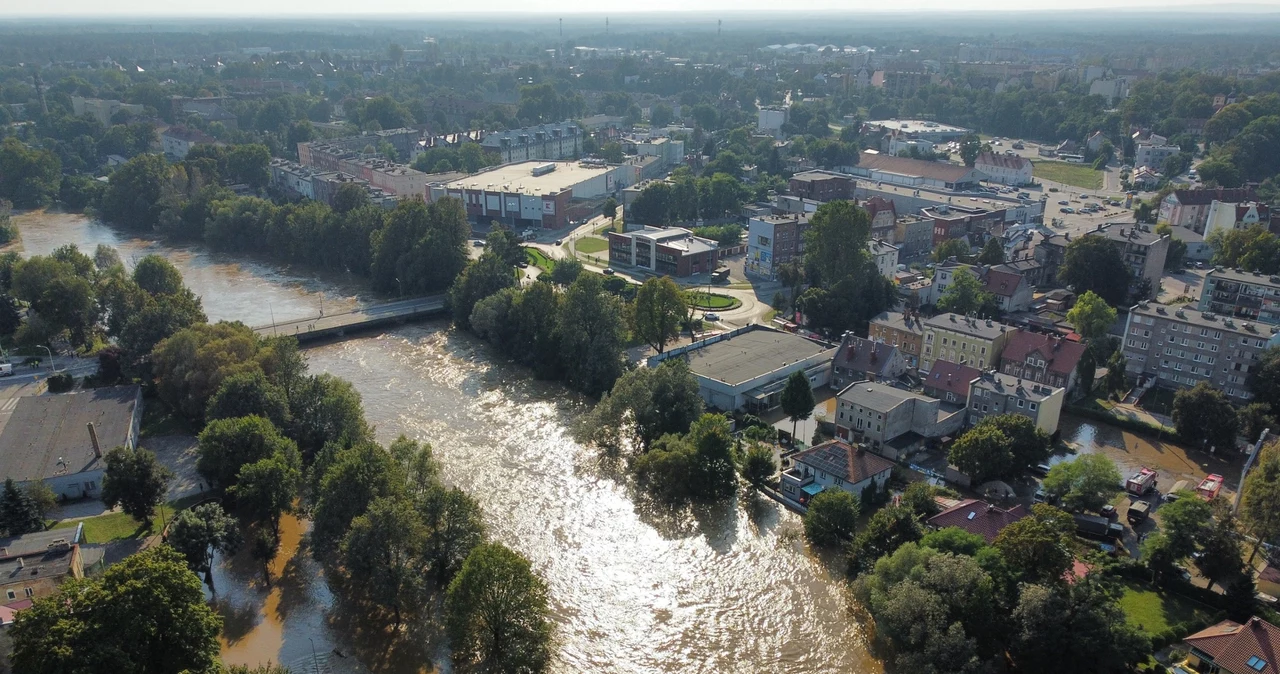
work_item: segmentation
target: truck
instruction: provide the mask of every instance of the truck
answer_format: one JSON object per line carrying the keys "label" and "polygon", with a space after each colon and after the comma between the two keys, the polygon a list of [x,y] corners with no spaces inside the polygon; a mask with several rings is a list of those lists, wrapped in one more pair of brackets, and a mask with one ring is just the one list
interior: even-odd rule
{"label": "truck", "polygon": [[1224,479],[1222,475],[1218,474],[1210,474],[1203,479],[1198,485],[1196,489],[1197,496],[1209,502],[1218,495],[1222,488]]}
{"label": "truck", "polygon": [[1077,513],[1073,515],[1075,521],[1078,535],[1099,540],[1116,540],[1123,536],[1124,526],[1118,523],[1113,523],[1103,517]]}
{"label": "truck", "polygon": [[1144,496],[1156,489],[1158,472],[1144,466],[1136,473],[1127,479],[1124,486],[1126,492],[1132,495],[1140,497]]}
{"label": "truck", "polygon": [[1140,524],[1148,519],[1150,512],[1150,503],[1146,501],[1141,500],[1133,502],[1129,505],[1127,513],[1127,520],[1133,524]]}

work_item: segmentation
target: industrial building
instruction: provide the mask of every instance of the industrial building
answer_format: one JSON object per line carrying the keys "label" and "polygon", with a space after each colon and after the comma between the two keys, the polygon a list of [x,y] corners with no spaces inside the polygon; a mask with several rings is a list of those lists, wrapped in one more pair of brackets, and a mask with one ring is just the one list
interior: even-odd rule
{"label": "industrial building", "polygon": [[607,165],[602,162],[584,160],[580,161],[524,161],[498,166],[444,184],[427,186],[427,200],[432,201],[448,196],[460,199],[464,204],[468,217],[474,221],[496,221],[513,226],[555,229],[567,227],[571,218],[571,201],[600,198],[617,192],[634,178],[634,167]]}
{"label": "industrial building", "polygon": [[871,131],[896,132],[934,143],[945,142],[957,139],[970,133],[970,129],[925,120],[896,119],[867,121],[863,127]]}
{"label": "industrial building", "polygon": [[940,189],[954,191],[962,191],[977,188],[988,176],[974,168],[953,164],[891,156],[871,151],[863,151],[858,164],[849,169],[854,177],[906,187]]}

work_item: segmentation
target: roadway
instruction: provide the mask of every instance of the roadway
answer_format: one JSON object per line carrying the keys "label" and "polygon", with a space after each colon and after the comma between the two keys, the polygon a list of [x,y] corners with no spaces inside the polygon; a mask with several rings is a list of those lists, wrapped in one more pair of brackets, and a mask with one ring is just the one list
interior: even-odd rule
{"label": "roadway", "polygon": [[358,328],[364,325],[393,320],[399,317],[409,317],[424,312],[437,311],[443,309],[445,302],[445,294],[400,300],[333,314],[318,313],[317,316],[254,327],[255,332],[261,336],[286,335],[303,336],[311,332],[339,332],[347,328]]}

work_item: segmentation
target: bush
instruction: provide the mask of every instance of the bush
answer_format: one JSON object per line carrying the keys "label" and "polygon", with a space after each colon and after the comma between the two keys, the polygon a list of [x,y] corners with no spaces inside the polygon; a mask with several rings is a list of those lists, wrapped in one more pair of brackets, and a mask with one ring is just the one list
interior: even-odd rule
{"label": "bush", "polygon": [[52,393],[61,393],[70,391],[74,386],[75,382],[75,378],[68,374],[64,373],[59,373],[49,377],[48,382],[48,390]]}

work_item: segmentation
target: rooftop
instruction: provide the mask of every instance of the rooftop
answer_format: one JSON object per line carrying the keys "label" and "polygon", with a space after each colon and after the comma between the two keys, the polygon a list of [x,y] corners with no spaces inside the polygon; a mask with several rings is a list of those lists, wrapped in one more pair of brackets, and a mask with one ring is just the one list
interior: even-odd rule
{"label": "rooftop", "polygon": [[92,421],[103,452],[127,442],[131,433],[135,414],[139,412],[140,390],[136,385],[100,388],[85,392],[19,398],[11,417],[0,436],[0,475],[23,481],[104,468],[102,460],[96,457],[86,425]]}
{"label": "rooftop", "polygon": [[868,250],[874,255],[878,255],[899,250],[898,246],[891,244],[879,239],[873,239],[868,241]]}
{"label": "rooftop", "polygon": [[966,401],[969,393],[970,383],[981,376],[982,372],[976,368],[943,360],[936,360],[929,374],[925,375],[922,383],[924,387],[954,394],[961,401]]}
{"label": "rooftop", "polygon": [[64,528],[32,533],[20,536],[0,539],[0,586],[43,578],[56,577],[81,572],[73,567],[75,556],[74,546],[79,542],[79,529]]}
{"label": "rooftop", "polygon": [[878,153],[863,151],[857,168],[868,171],[879,171],[908,176],[916,176],[946,182],[965,182],[966,179],[976,181],[975,169],[961,165],[898,157]]}
{"label": "rooftop", "polygon": [[836,179],[845,180],[853,180],[852,176],[829,171],[812,170],[795,174],[791,178],[792,181],[810,182]]}
{"label": "rooftop", "polygon": [[1172,194],[1175,200],[1182,205],[1208,205],[1215,201],[1234,203],[1257,200],[1254,188],[1240,188],[1189,189],[1175,190]]}
{"label": "rooftop", "polygon": [[838,396],[840,400],[879,412],[888,412],[908,400],[918,400],[932,403],[934,400],[921,394],[874,382],[862,381],[851,384],[841,391]]}
{"label": "rooftop", "polygon": [[[1205,274],[1206,285],[1210,279],[1216,279],[1250,284],[1272,286],[1280,286],[1280,276],[1263,274],[1259,272],[1253,272],[1236,269],[1218,268],[1216,267]],[[1176,231],[1184,228],[1175,228]]]}
{"label": "rooftop", "polygon": [[926,120],[906,119],[871,120],[865,123],[869,126],[881,127],[887,130],[892,129],[907,133],[925,133],[936,134],[941,133],[964,134],[968,133],[969,129]]}
{"label": "rooftop", "polygon": [[690,370],[696,375],[736,386],[794,363],[828,352],[833,356],[836,348],[794,334],[761,327],[699,348],[687,353]]}
{"label": "rooftop", "polygon": [[[611,170],[610,166],[588,165],[573,161],[554,161],[533,160],[497,166],[446,184],[447,189],[466,189],[539,195],[556,194],[586,180],[599,176]],[[555,166],[554,170],[534,176],[533,169],[550,164]]]}
{"label": "rooftop", "polygon": [[1030,161],[1024,157],[1012,155],[1006,155],[994,153],[981,153],[974,164],[976,165],[987,165],[1018,170],[1022,170],[1030,165]]}
{"label": "rooftop", "polygon": [[1030,354],[1037,353],[1046,360],[1048,371],[1068,375],[1075,370],[1085,351],[1083,344],[1065,339],[1027,331],[1018,331],[1012,335],[1002,351],[1001,360],[1024,362]]}
{"label": "rooftop", "polygon": [[913,315],[908,319],[902,312],[883,312],[869,321],[873,324],[880,325],[900,331],[913,333],[919,335],[923,335],[923,323],[918,315]]}
{"label": "rooftop", "polygon": [[833,440],[815,446],[794,456],[794,461],[798,464],[802,463],[813,468],[844,480],[851,484],[856,484],[887,470],[893,469],[894,463],[872,452],[854,448],[841,440]]}
{"label": "rooftop", "polygon": [[973,336],[988,340],[994,340],[1009,330],[1009,326],[987,319],[974,318],[954,313],[945,313],[933,317],[925,321],[925,329],[934,328]]}
{"label": "rooftop", "polygon": [[1256,322],[1244,321],[1227,316],[1219,316],[1210,312],[1205,312],[1189,307],[1174,307],[1152,302],[1142,302],[1130,309],[1130,315],[1145,316],[1196,326],[1211,328],[1241,335],[1247,335],[1260,338],[1269,338],[1276,331],[1280,331],[1280,326],[1259,326]]}
{"label": "rooftop", "polygon": [[988,371],[971,384],[972,389],[983,390],[989,390],[1001,395],[1012,395],[1025,400],[1039,402],[1049,397],[1059,390],[1053,387],[1036,383],[1030,380],[1023,380],[1017,377],[996,372]]}
{"label": "rooftop", "polygon": [[984,290],[1000,297],[1012,297],[1025,280],[1023,276],[1012,272],[993,269],[988,269],[985,276]]}
{"label": "rooftop", "polygon": [[687,254],[703,253],[718,249],[718,243],[712,240],[696,236],[689,230],[677,227],[658,227],[646,225],[643,229],[616,236],[629,236],[653,241],[657,245],[680,250]]}
{"label": "rooftop", "polygon": [[881,342],[876,342],[847,333],[844,338],[834,360],[835,366],[848,368],[857,372],[881,374],[889,364],[897,349],[895,346]]}
{"label": "rooftop", "polygon": [[1280,664],[1280,629],[1256,616],[1243,625],[1229,619],[1184,638],[1185,643],[1210,656],[1221,671],[1238,673],[1255,672],[1266,674],[1274,674]]}
{"label": "rooftop", "polygon": [[1123,241],[1131,244],[1142,245],[1150,245],[1161,239],[1161,235],[1157,234],[1148,226],[1138,224],[1134,222],[1112,222],[1098,225],[1096,229],[1085,232],[1085,235],[1100,234],[1113,241]]}
{"label": "rooftop", "polygon": [[1015,506],[1011,509],[1006,510],[980,500],[968,499],[929,518],[927,523],[934,528],[958,527],[968,532],[982,536],[988,543],[992,543],[1003,528],[1027,515],[1021,504]]}

